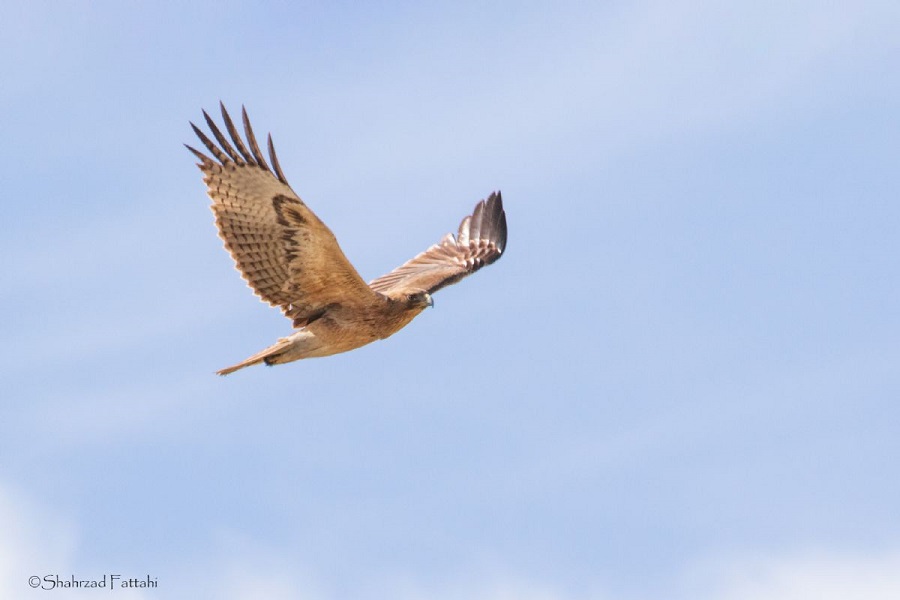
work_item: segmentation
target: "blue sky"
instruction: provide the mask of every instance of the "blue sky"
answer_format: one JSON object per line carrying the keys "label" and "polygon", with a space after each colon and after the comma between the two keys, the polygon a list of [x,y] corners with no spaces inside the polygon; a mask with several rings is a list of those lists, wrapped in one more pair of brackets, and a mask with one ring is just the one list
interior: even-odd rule
{"label": "blue sky", "polygon": [[[482,600],[896,598],[900,593],[900,404],[900,211],[897,166],[900,159],[900,7],[894,2],[671,2],[382,3],[160,4],[79,3],[0,5],[0,102],[4,123],[3,333],[0,361],[0,597],[29,598],[52,593],[28,588],[29,575],[94,578],[110,573],[158,579],[158,590],[116,593],[116,598],[429,599],[471,598]],[[334,232],[365,279],[375,278],[435,242],[489,192],[502,188],[511,232],[504,260],[435,296],[435,307],[391,339],[343,355],[216,377],[215,373],[289,332],[289,323],[248,291],[218,241],[199,172],[181,143],[194,143],[188,123],[222,100],[234,111],[246,104],[258,135],[272,131],[288,181]],[[95,598],[97,593],[54,590],[54,598]]]}

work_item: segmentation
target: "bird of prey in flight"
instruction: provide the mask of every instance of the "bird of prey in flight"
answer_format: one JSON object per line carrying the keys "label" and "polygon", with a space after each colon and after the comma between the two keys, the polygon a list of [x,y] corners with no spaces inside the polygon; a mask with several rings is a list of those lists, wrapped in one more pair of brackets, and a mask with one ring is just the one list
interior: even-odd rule
{"label": "bird of prey in flight", "polygon": [[289,186],[278,161],[270,134],[268,141],[269,164],[260,150],[245,109],[242,113],[246,144],[224,107],[220,102],[227,138],[204,110],[203,114],[215,142],[191,122],[192,128],[210,155],[186,146],[198,158],[219,233],[243,278],[262,300],[281,309],[296,331],[243,361],[217,372],[223,376],[245,367],[261,363],[272,365],[345,352],[393,335],[433,303],[431,294],[500,259],[506,245],[507,227],[500,191],[477,203],[471,215],[464,217],[456,235],[447,234],[439,242],[388,273],[367,284],[347,259],[332,232]]}

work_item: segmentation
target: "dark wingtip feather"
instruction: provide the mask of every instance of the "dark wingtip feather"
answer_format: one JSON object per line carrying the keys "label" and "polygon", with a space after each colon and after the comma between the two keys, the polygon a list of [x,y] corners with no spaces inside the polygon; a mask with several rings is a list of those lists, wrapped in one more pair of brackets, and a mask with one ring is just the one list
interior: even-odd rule
{"label": "dark wingtip feather", "polygon": [[[203,117],[215,141],[191,121],[190,124],[193,131],[216,161],[224,165],[230,162],[240,166],[247,165],[258,166],[275,175],[280,182],[289,185],[277,158],[271,135],[268,136],[268,151],[273,167],[270,168],[254,134],[245,106],[241,107],[242,118],[246,142],[239,132],[226,108],[221,100],[219,105],[225,127],[232,141],[226,137],[206,111],[202,110]],[[205,165],[215,162],[211,158],[186,145]]]}
{"label": "dark wingtip feather", "polygon": [[481,239],[482,231],[482,224],[485,206],[485,200],[480,200],[473,211],[470,223],[470,232],[469,230],[470,243]]}
{"label": "dark wingtip feather", "polygon": [[230,158],[234,162],[238,164],[244,164],[244,162],[222,133],[213,120],[204,109],[202,113],[210,130],[218,142],[221,148]]}
{"label": "dark wingtip feather", "polygon": [[204,145],[210,152],[220,163],[225,163],[229,161],[228,156],[219,149],[206,135],[201,129],[191,122],[190,124],[194,132]]}
{"label": "dark wingtip feather", "polygon": [[274,146],[271,134],[268,134],[268,149],[273,168],[278,179],[283,183],[287,185],[287,181],[280,166]]}
{"label": "dark wingtip feather", "polygon": [[220,108],[223,120],[230,136],[237,149],[248,164],[253,165],[257,164],[252,155],[247,149],[230,116],[225,107],[223,102],[220,101]]}
{"label": "dark wingtip feather", "polygon": [[256,163],[264,168],[268,171],[271,171],[263,155],[260,150],[254,133],[252,129],[246,108],[242,104],[242,119],[245,133]]}
{"label": "dark wingtip feather", "polygon": [[498,230],[496,243],[498,248],[501,253],[505,252],[507,241],[507,224],[505,212],[501,205],[500,221]]}
{"label": "dark wingtip feather", "polygon": [[201,161],[202,165],[208,164],[212,162],[210,158],[201,152],[187,144],[183,145],[191,152]]}
{"label": "dark wingtip feather", "polygon": [[507,232],[507,228],[505,211],[502,204],[502,196],[499,190],[490,194],[486,204],[486,211],[485,209],[487,229],[483,224],[482,231],[482,235],[486,238],[493,242],[501,253],[505,250]]}
{"label": "dark wingtip feather", "polygon": [[507,240],[507,223],[505,211],[502,202],[502,195],[498,189],[496,197],[497,201],[496,205],[499,219],[499,225],[497,235],[497,246],[501,253],[505,251]]}

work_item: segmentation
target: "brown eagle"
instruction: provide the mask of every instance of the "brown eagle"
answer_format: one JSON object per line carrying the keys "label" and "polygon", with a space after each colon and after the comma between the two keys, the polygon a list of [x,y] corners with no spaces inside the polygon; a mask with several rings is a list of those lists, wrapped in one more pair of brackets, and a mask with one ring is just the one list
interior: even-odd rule
{"label": "brown eagle", "polygon": [[242,276],[261,299],[282,309],[297,331],[236,365],[217,371],[221,376],[258,363],[270,365],[345,352],[393,335],[433,303],[431,294],[499,259],[505,248],[508,231],[500,191],[477,203],[472,214],[462,220],[457,235],[447,234],[436,244],[385,275],[366,283],[346,258],[331,230],[313,213],[288,184],[277,158],[270,134],[268,141],[269,166],[254,136],[245,108],[242,113],[246,145],[221,102],[222,118],[231,141],[220,130],[206,112],[202,113],[218,145],[191,122],[191,127],[212,156],[186,146],[199,159],[219,234]]}

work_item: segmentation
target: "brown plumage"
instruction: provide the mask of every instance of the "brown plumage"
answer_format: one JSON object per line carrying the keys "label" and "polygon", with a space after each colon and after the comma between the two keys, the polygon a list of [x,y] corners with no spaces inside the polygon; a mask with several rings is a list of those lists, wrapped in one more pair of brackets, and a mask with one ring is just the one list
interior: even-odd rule
{"label": "brown plumage", "polygon": [[267,139],[271,168],[259,148],[245,109],[242,114],[246,145],[221,102],[220,105],[227,138],[204,110],[203,114],[215,142],[192,123],[192,128],[211,156],[187,146],[199,159],[219,233],[243,278],[261,299],[282,309],[297,331],[248,359],[218,372],[221,376],[260,362],[270,365],[345,352],[394,334],[432,303],[431,294],[499,259],[505,249],[507,233],[505,213],[499,191],[478,203],[471,215],[464,218],[455,237],[448,233],[441,241],[390,272],[366,284],[348,260],[330,229],[310,210],[288,184],[277,159],[271,136]]}

